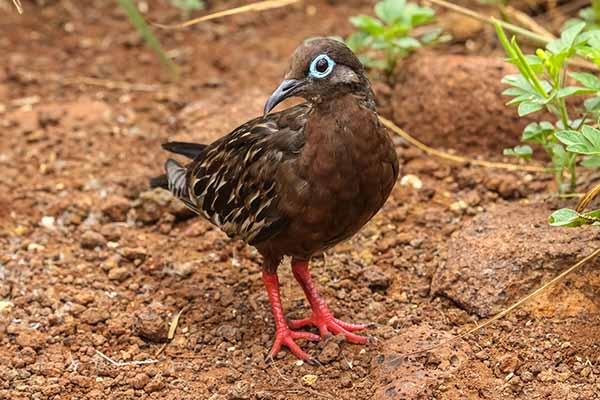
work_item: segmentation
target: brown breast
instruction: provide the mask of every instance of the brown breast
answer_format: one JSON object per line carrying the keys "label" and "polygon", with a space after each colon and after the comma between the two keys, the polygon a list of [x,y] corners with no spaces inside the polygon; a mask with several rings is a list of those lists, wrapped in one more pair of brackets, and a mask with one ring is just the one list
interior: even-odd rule
{"label": "brown breast", "polygon": [[398,160],[392,143],[384,128],[380,124],[374,111],[362,105],[356,97],[349,95],[317,106],[312,110],[304,130],[305,145],[299,157],[290,161],[279,169],[277,181],[287,183],[280,187],[280,199],[278,207],[288,218],[289,224],[285,230],[257,248],[267,257],[276,258],[287,255],[306,259],[352,236],[381,208],[390,193],[398,173]]}

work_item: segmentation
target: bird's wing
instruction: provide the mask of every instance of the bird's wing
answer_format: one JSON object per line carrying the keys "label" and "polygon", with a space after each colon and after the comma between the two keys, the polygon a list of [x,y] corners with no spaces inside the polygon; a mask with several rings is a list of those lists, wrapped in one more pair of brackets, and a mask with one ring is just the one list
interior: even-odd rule
{"label": "bird's wing", "polygon": [[252,120],[205,148],[199,156],[187,167],[181,166],[171,159],[167,163],[166,168],[170,191],[194,211],[203,216],[219,227],[231,237],[238,238],[252,244],[256,244],[273,236],[282,230],[288,222],[277,206],[282,183],[276,179],[278,170],[283,163],[298,156],[304,144],[304,128],[310,108],[309,104],[301,104],[278,113],[270,114]]}

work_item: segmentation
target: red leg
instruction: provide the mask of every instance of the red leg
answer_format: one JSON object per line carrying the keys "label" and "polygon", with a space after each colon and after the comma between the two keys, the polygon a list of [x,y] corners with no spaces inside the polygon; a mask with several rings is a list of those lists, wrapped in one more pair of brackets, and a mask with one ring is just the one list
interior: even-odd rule
{"label": "red leg", "polygon": [[299,332],[291,331],[288,326],[286,320],[281,302],[280,295],[279,281],[276,273],[273,274],[263,271],[263,280],[271,305],[276,327],[276,336],[275,341],[269,355],[271,359],[278,353],[283,345],[289,348],[292,353],[302,360],[310,360],[310,356],[301,349],[294,341],[296,339],[319,340],[319,336],[308,332]]}
{"label": "red leg", "polygon": [[363,344],[368,342],[368,338],[351,332],[367,328],[365,325],[353,324],[347,323],[337,319],[333,316],[327,305],[323,299],[319,294],[312,280],[308,267],[308,261],[292,260],[292,268],[294,276],[301,286],[312,308],[312,316],[309,318],[290,321],[290,327],[294,329],[308,325],[312,325],[316,326],[323,337],[330,333],[337,334],[343,334],[349,342],[354,343]]}

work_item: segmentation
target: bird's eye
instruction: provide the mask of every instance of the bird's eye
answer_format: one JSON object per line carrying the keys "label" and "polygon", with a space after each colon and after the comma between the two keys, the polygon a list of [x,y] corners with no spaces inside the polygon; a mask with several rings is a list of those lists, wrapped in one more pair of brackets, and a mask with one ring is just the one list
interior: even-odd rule
{"label": "bird's eye", "polygon": [[324,78],[329,75],[332,71],[335,65],[335,63],[329,56],[325,54],[321,54],[314,59],[311,63],[310,68],[310,76],[317,78]]}

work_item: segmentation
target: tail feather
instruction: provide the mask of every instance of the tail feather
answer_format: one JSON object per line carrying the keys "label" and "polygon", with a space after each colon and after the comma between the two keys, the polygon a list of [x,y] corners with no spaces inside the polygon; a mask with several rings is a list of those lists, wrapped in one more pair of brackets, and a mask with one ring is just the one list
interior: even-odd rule
{"label": "tail feather", "polygon": [[157,176],[150,179],[150,188],[161,188],[169,190],[168,189],[168,179],[166,174],[162,174],[164,175]]}
{"label": "tail feather", "polygon": [[[151,178],[149,183],[151,188],[161,188],[172,191],[173,186],[170,182],[172,182],[175,175],[178,177],[178,185],[174,186],[178,189],[178,193],[183,193],[182,190],[188,191],[185,188],[185,168],[180,165],[173,160],[169,160],[165,166],[167,173],[162,175]],[[175,141],[162,144],[163,149],[173,153],[180,154],[188,158],[193,159],[197,158],[207,146],[205,144],[201,144],[186,142],[179,142]],[[169,165],[171,172],[169,175]],[[182,182],[184,186],[180,186]],[[184,179],[181,179],[182,175]],[[174,191],[173,193],[177,195]]]}
{"label": "tail feather", "polygon": [[201,144],[185,142],[168,142],[163,144],[162,145],[163,149],[173,153],[180,154],[191,159],[195,159],[206,148],[206,144]]}
{"label": "tail feather", "polygon": [[176,161],[172,159],[168,159],[165,164],[166,175],[168,188],[173,194],[176,198],[188,198],[187,179],[187,169]]}

